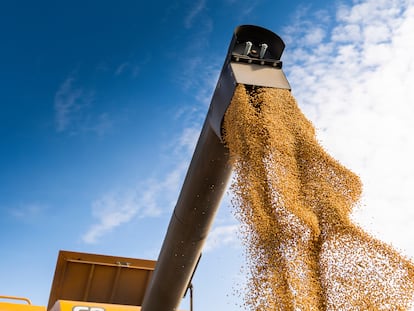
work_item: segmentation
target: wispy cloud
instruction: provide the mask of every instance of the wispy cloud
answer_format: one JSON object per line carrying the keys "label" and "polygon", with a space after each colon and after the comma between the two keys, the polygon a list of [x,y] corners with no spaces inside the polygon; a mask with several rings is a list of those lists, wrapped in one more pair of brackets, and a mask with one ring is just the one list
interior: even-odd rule
{"label": "wispy cloud", "polygon": [[191,32],[186,32],[186,39],[182,49],[182,54],[187,55],[183,58],[181,58],[183,71],[178,75],[173,77],[175,83],[177,80],[177,76],[179,77],[178,81],[185,91],[190,91],[195,94],[195,99],[200,102],[205,103],[209,102],[213,88],[216,82],[219,72],[219,68],[222,64],[221,58],[217,58],[214,52],[206,55],[205,51],[210,47],[210,38],[214,28],[214,21],[208,13],[206,0],[198,0],[194,2],[190,2],[191,6],[186,13],[184,19],[184,27],[188,29],[193,28]]}
{"label": "wispy cloud", "polygon": [[106,113],[93,113],[92,111],[96,96],[94,91],[77,85],[77,82],[74,74],[70,74],[61,84],[55,94],[54,101],[56,132],[67,132],[73,135],[74,134],[89,132],[102,136],[112,127],[112,121]]}
{"label": "wispy cloud", "polygon": [[179,143],[180,149],[185,149],[186,154],[188,154],[192,153],[196,145],[198,138],[200,134],[200,130],[198,128],[190,127],[184,129],[181,136],[180,136],[178,141]]}
{"label": "wispy cloud", "polygon": [[73,122],[78,118],[81,111],[84,107],[89,105],[93,100],[93,95],[91,92],[87,92],[83,89],[74,85],[75,79],[71,74],[60,86],[55,95],[54,102],[56,128],[58,132],[62,132],[68,129]]}
{"label": "wispy cloud", "polygon": [[[111,191],[103,195],[92,203],[92,215],[95,220],[95,222],[81,238],[86,243],[94,243],[99,242],[101,238],[121,225],[140,218],[151,217],[158,217],[164,212],[166,206],[170,211],[174,206],[183,180],[200,133],[201,125],[206,112],[194,107],[199,105],[192,105],[191,110],[183,107],[186,112],[185,114],[177,114],[175,118],[185,118],[184,123],[191,125],[183,129],[180,135],[178,135],[170,145],[169,154],[165,156],[169,158],[173,157],[172,165],[169,170],[158,176],[150,178],[138,184],[136,188]],[[195,61],[186,74],[189,79],[196,82],[186,87],[201,90],[195,94],[195,100],[206,103],[205,108],[210,99],[210,94],[216,82],[218,71],[212,67],[208,67],[204,70],[202,75],[196,74],[198,61]],[[189,75],[197,76],[197,81],[192,77]]]}
{"label": "wispy cloud", "polygon": [[199,14],[205,9],[206,1],[207,0],[199,0],[195,1],[190,3],[192,3],[192,7],[191,8],[187,14],[184,20],[184,26],[187,28],[192,28],[193,24],[194,21]]}
{"label": "wispy cloud", "polygon": [[[356,213],[358,220],[371,230],[377,232],[385,240],[407,250],[414,256],[414,249],[411,242],[399,234],[408,231],[407,216],[413,217],[411,191],[414,186],[414,168],[410,159],[414,158],[414,142],[411,138],[411,134],[414,130],[414,105],[414,42],[411,37],[414,32],[414,4],[411,0],[379,1],[358,1],[352,6],[342,5],[337,9],[334,20],[317,18],[308,11],[286,29],[282,36],[287,42],[287,48],[283,56],[286,72],[294,93],[305,113],[319,128],[319,137],[329,152],[350,168],[361,175],[364,185],[364,201],[365,207]],[[391,220],[395,222],[396,230],[381,231]]]}
{"label": "wispy cloud", "polygon": [[194,56],[187,59],[185,68],[180,77],[179,82],[185,91],[190,91],[194,94],[194,98],[199,102],[207,105],[209,104],[220,73],[220,66],[223,64],[213,60],[209,62],[204,59],[204,60],[200,57]]}
{"label": "wispy cloud", "polygon": [[92,203],[92,212],[93,216],[98,222],[92,225],[88,231],[84,234],[82,238],[85,243],[95,243],[100,237],[123,223],[128,222],[132,217],[136,215],[139,209],[136,200],[136,196],[132,193],[107,193]]}
{"label": "wispy cloud", "polygon": [[109,114],[104,112],[96,115],[88,115],[83,117],[82,123],[78,125],[78,128],[79,132],[90,133],[92,133],[98,136],[98,137],[102,137],[106,134],[112,130],[114,123],[112,119],[109,115]]}
{"label": "wispy cloud", "polygon": [[[142,63],[139,64],[134,62],[128,61],[127,61],[118,65],[115,70],[115,76],[119,76],[124,75],[130,76],[132,78],[137,78],[141,70]],[[147,60],[148,61],[143,61],[145,62],[149,61]]]}
{"label": "wispy cloud", "polygon": [[257,6],[261,1],[259,0],[247,0],[249,1],[245,1],[237,3],[237,5],[231,4],[234,8],[234,6],[238,7],[239,12],[238,10],[237,16],[240,21],[243,21],[251,15],[255,10]]}
{"label": "wispy cloud", "polygon": [[192,128],[185,128],[180,136],[173,142],[174,148],[171,148],[175,157],[177,157],[176,163],[170,170],[155,178],[150,178],[138,183],[137,187],[130,189],[114,190],[104,194],[93,202],[91,208],[94,222],[82,236],[82,240],[86,243],[96,243],[100,241],[102,237],[114,230],[121,225],[140,218],[155,217],[159,217],[164,212],[166,207],[170,210],[175,204],[195,144],[200,132]]}
{"label": "wispy cloud", "polygon": [[92,216],[95,221],[83,235],[82,240],[86,243],[90,244],[99,242],[101,238],[123,224],[125,224],[135,219],[160,216],[164,210],[161,206],[174,206],[173,194],[176,195],[183,172],[183,167],[177,167],[162,178],[156,179],[151,179],[141,183],[134,189],[111,191],[103,195],[92,203]]}
{"label": "wispy cloud", "polygon": [[48,209],[48,206],[44,204],[32,202],[33,203],[29,203],[21,204],[15,207],[9,209],[9,214],[16,219],[17,219],[22,222],[27,223],[41,223]]}
{"label": "wispy cloud", "polygon": [[117,76],[123,73],[127,70],[127,68],[131,66],[129,62],[124,62],[122,63],[117,67],[115,71],[115,75],[117,75]]}
{"label": "wispy cloud", "polygon": [[210,232],[203,251],[205,252],[209,252],[225,246],[239,245],[238,235],[239,229],[239,224],[231,224],[229,225],[217,226],[213,228]]}

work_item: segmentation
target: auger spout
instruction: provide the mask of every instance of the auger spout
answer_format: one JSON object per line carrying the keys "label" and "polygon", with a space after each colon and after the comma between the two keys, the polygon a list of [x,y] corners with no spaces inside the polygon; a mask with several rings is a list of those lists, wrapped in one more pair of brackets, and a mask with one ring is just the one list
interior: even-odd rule
{"label": "auger spout", "polygon": [[222,140],[222,124],[225,113],[231,101],[237,84],[291,89],[282,70],[281,55],[285,46],[281,38],[269,30],[257,26],[243,25],[235,29],[228,51],[200,136],[189,167],[160,252],[154,272],[146,292],[142,306],[142,311],[172,311],[177,309],[186,290],[189,286],[204,244],[225,190],[232,170],[228,160],[228,150]]}

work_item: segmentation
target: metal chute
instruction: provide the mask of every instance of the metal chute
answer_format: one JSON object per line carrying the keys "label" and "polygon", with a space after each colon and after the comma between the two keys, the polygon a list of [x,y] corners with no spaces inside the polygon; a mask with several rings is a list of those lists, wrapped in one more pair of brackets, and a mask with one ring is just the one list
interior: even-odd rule
{"label": "metal chute", "polygon": [[281,38],[269,30],[256,26],[244,25],[236,28],[215,90],[211,102],[210,107],[188,170],[161,249],[153,275],[146,291],[141,311],[172,311],[177,309],[185,292],[189,285],[204,244],[225,190],[232,170],[228,160],[228,151],[221,138],[222,126],[224,115],[235,91],[237,84],[291,89],[282,70],[281,55],[285,46]]}

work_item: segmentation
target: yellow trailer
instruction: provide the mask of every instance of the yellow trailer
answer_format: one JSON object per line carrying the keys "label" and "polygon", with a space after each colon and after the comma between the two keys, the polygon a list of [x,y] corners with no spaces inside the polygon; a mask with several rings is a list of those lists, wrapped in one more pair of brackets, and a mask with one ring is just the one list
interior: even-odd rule
{"label": "yellow trailer", "polygon": [[147,286],[155,267],[155,261],[140,259],[92,254],[66,251],[60,251],[58,257],[47,307],[32,305],[31,301],[27,298],[8,296],[0,296],[0,311],[140,311]]}

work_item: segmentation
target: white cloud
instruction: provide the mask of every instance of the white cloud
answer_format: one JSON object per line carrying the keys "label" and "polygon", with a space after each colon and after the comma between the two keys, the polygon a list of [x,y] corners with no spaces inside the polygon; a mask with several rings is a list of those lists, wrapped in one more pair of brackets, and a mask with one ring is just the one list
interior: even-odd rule
{"label": "white cloud", "polygon": [[[317,128],[320,139],[329,152],[344,164],[360,175],[364,184],[364,194],[363,207],[355,212],[355,218],[366,228],[387,242],[392,243],[410,256],[414,256],[414,246],[408,237],[414,236],[414,200],[410,194],[414,185],[414,141],[411,136],[414,131],[414,43],[412,39],[414,31],[414,2],[401,0],[384,1],[369,0],[349,6],[341,5],[336,14],[336,26],[326,33],[323,41],[306,41],[311,45],[302,47],[304,33],[310,34],[325,26],[319,21],[311,27],[311,20],[304,20],[286,29],[289,43],[283,56],[287,76],[292,86],[292,91],[306,115],[311,119]],[[303,29],[303,25],[309,28]]]}
{"label": "white cloud", "polygon": [[187,153],[193,152],[200,134],[200,129],[192,128],[185,128],[182,134],[179,139],[179,143],[180,149],[185,148]]}
{"label": "white cloud", "polygon": [[139,186],[133,189],[111,191],[103,195],[92,203],[92,215],[95,221],[81,238],[86,243],[96,243],[104,236],[123,224],[125,224],[137,218],[156,217],[160,216],[165,210],[163,207],[173,208],[186,167],[185,163],[180,163],[169,172],[157,179],[149,179],[139,184]]}
{"label": "white cloud", "polygon": [[344,25],[340,28],[336,27],[332,33],[331,41],[345,42],[353,42],[355,43],[361,41],[362,38],[361,29],[359,25],[351,24],[348,25]]}
{"label": "white cloud", "polygon": [[195,19],[205,8],[205,0],[198,0],[194,2],[192,2],[193,6],[189,12],[188,11],[187,15],[184,20],[184,24],[186,28],[191,28]]}
{"label": "white cloud", "polygon": [[82,88],[78,88],[74,86],[74,76],[69,76],[60,86],[58,90],[55,95],[54,102],[56,125],[57,131],[60,132],[67,130],[71,123],[72,123],[83,106],[89,104],[93,98],[90,94],[86,94]]}
{"label": "white cloud", "polygon": [[56,129],[59,132],[66,132],[72,135],[82,133],[93,133],[99,136],[102,136],[112,128],[113,123],[108,114],[104,112],[100,113],[93,111],[93,103],[95,100],[95,96],[94,91],[76,85],[76,80],[73,74],[70,74],[60,86],[55,95],[54,101],[54,105]]}
{"label": "white cloud", "polygon": [[325,31],[321,28],[314,28],[314,29],[306,34],[303,39],[303,44],[306,45],[311,45],[320,44],[324,38],[325,36]]}
{"label": "white cloud", "polygon": [[128,62],[124,62],[122,63],[117,67],[115,71],[115,75],[120,75],[126,71],[129,66],[130,68],[131,64]]}
{"label": "white cloud", "polygon": [[106,193],[92,203],[92,215],[94,222],[82,236],[82,240],[86,243],[98,243],[102,237],[114,230],[121,225],[129,222],[135,219],[150,217],[159,217],[165,210],[166,206],[169,212],[175,205],[184,176],[189,164],[190,156],[194,148],[199,135],[199,131],[192,128],[185,128],[180,136],[171,144],[170,151],[178,159],[171,169],[161,176],[140,182],[138,186],[132,189],[113,190]]}
{"label": "white cloud", "polygon": [[115,76],[127,75],[133,78],[135,78],[139,75],[141,68],[141,64],[143,64],[149,61],[149,57],[147,55],[147,57],[143,59],[141,63],[139,64],[133,61],[126,61],[118,65],[115,70]]}
{"label": "white cloud", "polygon": [[210,61],[198,56],[193,56],[186,59],[184,70],[179,81],[185,91],[192,91],[196,100],[201,103],[205,104],[206,108],[209,104],[219,76],[222,63],[218,63],[216,58],[211,57]]}
{"label": "white cloud", "polygon": [[228,225],[218,226],[214,227],[209,234],[209,235],[203,250],[205,252],[209,252],[224,246],[235,245],[239,245],[240,243],[238,238],[239,226],[238,224]]}
{"label": "white cloud", "polygon": [[45,214],[48,209],[46,205],[38,203],[28,203],[26,204],[22,204],[16,207],[9,209],[9,213],[14,217],[24,222],[36,222],[40,220]]}
{"label": "white cloud", "polygon": [[245,19],[246,19],[253,13],[260,1],[254,0],[245,0],[243,1],[238,1],[240,2],[236,5],[232,5],[234,9],[235,6],[239,10],[236,15],[239,21],[243,21],[244,24]]}
{"label": "white cloud", "polygon": [[108,193],[92,203],[92,210],[93,216],[99,221],[92,226],[82,238],[85,243],[94,243],[106,233],[112,230],[123,223],[130,221],[137,213],[140,207],[137,203],[137,196],[133,193]]}
{"label": "white cloud", "polygon": [[85,131],[92,132],[101,137],[103,136],[111,130],[113,126],[113,122],[112,120],[107,113],[101,113],[94,118],[94,120],[89,123],[86,124],[84,128]]}

